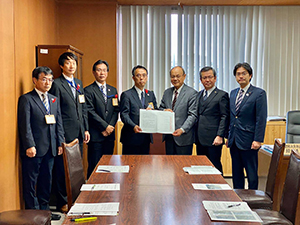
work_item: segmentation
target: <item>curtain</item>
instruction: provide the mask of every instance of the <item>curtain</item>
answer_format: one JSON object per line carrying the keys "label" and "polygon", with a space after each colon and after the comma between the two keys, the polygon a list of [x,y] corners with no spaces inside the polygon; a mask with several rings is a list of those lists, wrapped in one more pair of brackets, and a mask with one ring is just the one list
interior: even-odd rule
{"label": "curtain", "polygon": [[138,64],[144,65],[150,71],[146,88],[154,91],[159,103],[165,89],[171,87],[169,71],[174,65],[180,65],[185,69],[187,76],[185,83],[199,91],[203,88],[199,78],[199,70],[205,66],[211,66],[217,70],[217,87],[229,92],[238,86],[233,73],[234,65],[240,62],[247,62],[253,67],[253,76],[251,83],[266,90],[268,99],[268,115],[274,115],[285,116],[287,111],[299,109],[299,93],[298,88],[300,80],[299,66],[300,58],[300,19],[299,6],[195,6],[174,7],[164,6],[119,6],[118,13],[118,83],[119,92],[126,90],[134,85],[131,73],[131,69]]}

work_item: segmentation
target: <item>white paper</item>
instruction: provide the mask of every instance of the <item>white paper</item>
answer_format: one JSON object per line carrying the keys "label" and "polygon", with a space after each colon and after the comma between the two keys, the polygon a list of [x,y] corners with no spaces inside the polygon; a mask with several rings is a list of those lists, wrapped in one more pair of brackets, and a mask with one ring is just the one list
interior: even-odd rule
{"label": "white paper", "polygon": [[203,205],[206,210],[223,210],[240,211],[252,211],[246,202],[228,201],[202,201]]}
{"label": "white paper", "polygon": [[103,190],[114,191],[120,190],[120,184],[116,183],[113,183],[109,184],[83,184],[80,190],[83,191],[99,191]]}
{"label": "white paper", "polygon": [[193,188],[196,190],[232,190],[232,188],[227,184],[208,184],[196,183],[192,183]]}
{"label": "white paper", "polygon": [[142,130],[141,134],[142,133],[155,133],[172,134],[175,130],[175,116],[174,112],[156,110],[152,110],[140,109],[140,116],[139,125]]}
{"label": "white paper", "polygon": [[253,222],[263,222],[257,214],[256,212],[250,211],[237,211],[219,210],[209,210],[207,211],[212,221],[234,221]]}
{"label": "white paper", "polygon": [[191,175],[195,175],[212,174],[221,174],[221,172],[217,169],[215,167],[209,166],[193,166],[191,167],[184,167],[183,169],[184,171],[189,173]]}
{"label": "white paper", "polygon": [[99,215],[97,216],[104,215],[117,215],[119,211],[119,203],[117,202],[112,202],[110,203],[76,203],[73,205],[68,213],[69,217],[71,215]]}
{"label": "white paper", "polygon": [[99,165],[97,168],[96,173],[128,173],[129,171],[129,165],[122,166],[118,166],[104,165]]}

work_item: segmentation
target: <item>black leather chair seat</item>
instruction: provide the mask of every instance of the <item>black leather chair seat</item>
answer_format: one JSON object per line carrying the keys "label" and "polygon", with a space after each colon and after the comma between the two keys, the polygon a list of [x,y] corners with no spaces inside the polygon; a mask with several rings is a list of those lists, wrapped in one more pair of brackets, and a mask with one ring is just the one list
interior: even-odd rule
{"label": "black leather chair seat", "polygon": [[268,224],[277,225],[292,225],[294,224],[290,221],[284,216],[280,213],[276,211],[267,210],[263,209],[256,209],[252,210],[254,211],[259,215],[263,222],[263,225],[270,225]]}
{"label": "black leather chair seat", "polygon": [[241,189],[234,189],[234,190],[239,197],[240,197],[242,201],[247,202],[247,203],[251,209],[267,209],[272,210],[272,206],[273,202],[271,198],[263,191],[259,190]]}
{"label": "black leather chair seat", "polygon": [[51,225],[51,211],[41,210],[13,210],[11,211],[7,211],[0,213],[0,225]]}

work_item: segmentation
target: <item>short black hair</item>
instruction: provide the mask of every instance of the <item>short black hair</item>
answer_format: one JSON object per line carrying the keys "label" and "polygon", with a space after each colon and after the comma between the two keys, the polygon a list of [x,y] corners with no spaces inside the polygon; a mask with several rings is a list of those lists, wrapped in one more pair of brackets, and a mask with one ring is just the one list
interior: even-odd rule
{"label": "short black hair", "polygon": [[171,68],[169,72],[170,76],[171,75],[171,71],[175,68],[177,68],[177,67],[182,69],[183,75],[185,74],[185,71],[182,66],[175,66]]}
{"label": "short black hair", "polygon": [[215,69],[210,66],[205,66],[207,67],[203,67],[200,71],[199,73],[200,77],[201,80],[202,76],[201,73],[204,72],[206,72],[212,70],[213,72],[214,77],[216,77],[216,73]]}
{"label": "short black hair", "polygon": [[233,72],[233,75],[236,76],[236,73],[237,69],[241,68],[242,66],[249,74],[250,75],[254,76],[252,75],[253,71],[251,67],[247,62],[242,62],[244,63],[239,63],[235,65]]}
{"label": "short black hair", "polygon": [[51,74],[53,79],[53,74],[52,70],[48,67],[44,66],[39,66],[41,67],[36,67],[32,72],[32,78],[36,78],[38,80],[41,73],[45,73],[43,74],[47,75]]}
{"label": "short black hair", "polygon": [[97,65],[101,64],[105,64],[107,68],[107,73],[109,70],[109,66],[107,62],[103,60],[99,60],[95,62],[93,66],[93,71],[97,71],[96,70]]}
{"label": "short black hair", "polygon": [[78,64],[78,59],[76,55],[74,53],[70,52],[66,52],[61,55],[60,56],[58,60],[58,62],[60,66],[64,66],[64,62],[67,60],[72,59],[76,61],[76,64]]}
{"label": "short black hair", "polygon": [[132,76],[136,75],[135,74],[136,69],[144,69],[146,72],[148,76],[148,71],[145,67],[141,65],[136,65],[138,66],[133,67],[132,72]]}

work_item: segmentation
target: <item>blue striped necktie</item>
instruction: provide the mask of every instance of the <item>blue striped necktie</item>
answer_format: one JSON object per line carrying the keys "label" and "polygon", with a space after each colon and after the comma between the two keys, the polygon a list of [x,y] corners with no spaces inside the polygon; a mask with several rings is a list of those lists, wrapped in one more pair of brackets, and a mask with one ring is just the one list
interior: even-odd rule
{"label": "blue striped necktie", "polygon": [[50,115],[49,104],[44,93],[43,95],[42,93],[43,103],[46,109],[48,115],[49,113]]}
{"label": "blue striped necktie", "polygon": [[206,89],[205,91],[205,95],[203,97],[204,102],[207,98],[208,96],[208,93]]}
{"label": "blue striped necktie", "polygon": [[243,99],[243,94],[244,90],[242,89],[240,89],[236,103],[235,108],[236,112],[239,110],[241,103]]}

